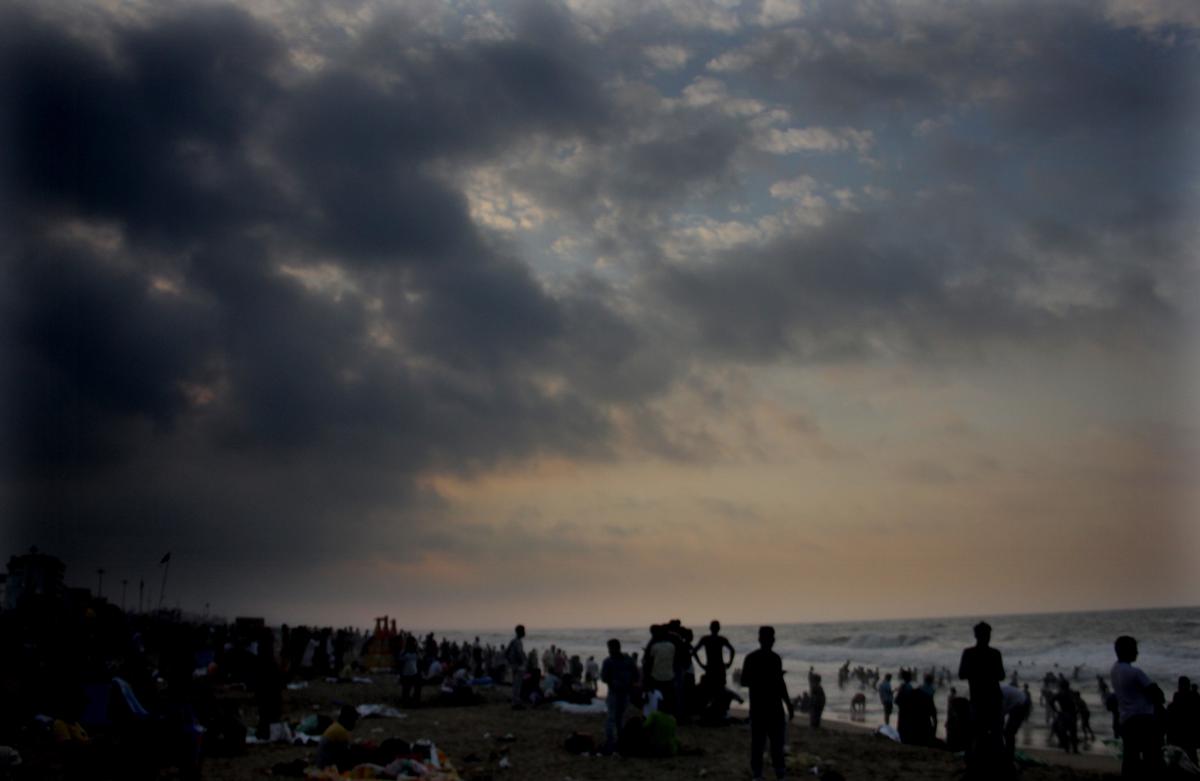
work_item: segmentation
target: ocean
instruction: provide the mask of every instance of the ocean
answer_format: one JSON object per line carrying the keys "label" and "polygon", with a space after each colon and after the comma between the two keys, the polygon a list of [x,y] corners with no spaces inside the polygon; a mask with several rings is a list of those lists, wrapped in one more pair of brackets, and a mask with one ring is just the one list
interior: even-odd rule
{"label": "ocean", "polygon": [[[892,673],[897,685],[899,668],[947,668],[955,675],[962,649],[974,643],[972,627],[981,619],[993,626],[992,645],[1002,652],[1007,674],[1017,673],[1020,684],[1028,683],[1035,707],[1019,740],[1024,747],[1056,747],[1038,699],[1045,673],[1064,674],[1081,693],[1091,710],[1091,726],[1098,739],[1080,748],[1093,753],[1114,754],[1110,716],[1099,697],[1097,675],[1107,678],[1114,659],[1113,640],[1124,633],[1138,638],[1140,654],[1137,664],[1171,697],[1181,674],[1200,680],[1200,611],[1199,607],[1160,609],[797,624],[776,624],[776,651],[783,658],[790,693],[794,698],[807,689],[806,673],[811,665],[820,675],[828,698],[825,717],[850,722],[850,699],[861,690],[867,695],[866,726],[880,725],[884,719],[876,692],[863,689],[853,677],[844,688],[837,687],[838,668],[847,663]],[[593,655],[600,662],[606,654],[606,641],[615,636],[626,651],[641,651],[648,639],[648,628],[541,629],[527,621],[526,649],[541,651],[552,644],[584,659]],[[736,670],[747,652],[757,648],[757,625],[727,625],[721,631],[737,649]],[[477,635],[484,643],[503,644],[512,636],[510,632],[445,631],[437,635],[469,643]],[[951,681],[940,687],[936,699],[940,721],[944,718],[947,695],[952,684],[965,694],[965,682]],[[698,638],[708,632],[707,622],[689,626]]]}

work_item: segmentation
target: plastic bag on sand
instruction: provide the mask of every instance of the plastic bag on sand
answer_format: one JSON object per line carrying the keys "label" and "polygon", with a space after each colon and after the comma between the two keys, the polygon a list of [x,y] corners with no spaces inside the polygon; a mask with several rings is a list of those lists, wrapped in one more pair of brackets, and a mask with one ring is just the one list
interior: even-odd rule
{"label": "plastic bag on sand", "polygon": [[901,742],[900,736],[897,730],[890,725],[885,724],[878,727],[875,732],[876,735],[888,738],[896,742]]}
{"label": "plastic bag on sand", "polygon": [[[382,769],[382,777],[405,779],[410,778],[419,778],[425,781],[459,781],[460,777],[456,770],[450,763],[445,754],[435,749],[431,755],[431,761],[427,764],[414,759],[408,758],[397,759]],[[437,765],[433,764],[436,759]]]}
{"label": "plastic bag on sand", "polygon": [[272,723],[269,728],[269,741],[273,743],[278,742],[291,743],[294,738],[293,732],[288,724],[284,722]]}
{"label": "plastic bag on sand", "polygon": [[10,746],[0,746],[0,768],[10,768],[20,766],[22,762],[21,756],[17,750]]}
{"label": "plastic bag on sand", "polygon": [[607,712],[607,705],[601,701],[596,701],[588,705],[569,703],[560,701],[556,701],[551,704],[558,711],[571,714],[590,715],[603,714]]}
{"label": "plastic bag on sand", "polygon": [[403,718],[407,718],[406,714],[391,706],[380,704],[361,704],[356,707],[357,712],[360,717]]}
{"label": "plastic bag on sand", "polygon": [[1174,745],[1165,745],[1163,748],[1163,756],[1164,764],[1181,775],[1195,776],[1200,775],[1200,767],[1193,763],[1182,748]]}

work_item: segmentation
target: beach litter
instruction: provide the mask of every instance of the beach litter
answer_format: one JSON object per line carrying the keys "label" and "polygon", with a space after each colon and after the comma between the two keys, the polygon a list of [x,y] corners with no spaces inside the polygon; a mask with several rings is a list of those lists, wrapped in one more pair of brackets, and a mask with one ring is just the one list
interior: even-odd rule
{"label": "beach litter", "polygon": [[0,768],[12,768],[22,765],[22,760],[20,754],[16,749],[10,746],[0,746]]}
{"label": "beach litter", "polygon": [[1184,750],[1178,746],[1167,744],[1162,748],[1164,765],[1177,776],[1200,776],[1200,767],[1193,763]]}
{"label": "beach litter", "polygon": [[392,718],[401,719],[408,718],[406,714],[391,706],[380,704],[360,704],[355,708],[360,717],[367,718]]}
{"label": "beach litter", "polygon": [[897,730],[890,725],[885,724],[878,727],[874,734],[883,737],[890,739],[898,743],[901,742],[900,736]]}
{"label": "beach litter", "polygon": [[[419,779],[423,781],[461,781],[461,777],[446,755],[427,739],[422,739],[411,745],[399,740],[395,740],[394,756],[390,760],[383,756],[376,755],[372,761],[362,761],[350,768],[339,770],[337,766],[319,767],[315,765],[300,766],[298,761],[275,767],[272,775],[302,776],[310,781],[342,781],[346,779]],[[386,741],[378,748],[386,752],[390,741]]]}
{"label": "beach litter", "polygon": [[293,691],[302,690],[308,687],[308,683],[305,681],[298,681],[296,682],[288,683],[286,688]]}
{"label": "beach litter", "polygon": [[607,706],[603,701],[598,701],[588,704],[578,704],[561,701],[556,701],[551,704],[557,710],[564,713],[580,715],[595,715],[607,713]]}

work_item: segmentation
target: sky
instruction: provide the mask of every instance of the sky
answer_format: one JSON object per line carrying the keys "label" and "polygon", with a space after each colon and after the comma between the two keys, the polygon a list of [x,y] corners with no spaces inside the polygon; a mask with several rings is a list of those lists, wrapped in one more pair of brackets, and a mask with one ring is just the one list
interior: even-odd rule
{"label": "sky", "polygon": [[385,612],[412,629],[640,625],[678,615],[691,623],[846,620],[1195,604],[1200,588],[1200,283],[1197,276],[1200,5],[1185,1],[649,0],[157,3],[44,1],[0,7],[0,519],[0,556],[38,548],[65,559],[68,583],[134,596],[140,579],[158,603],[164,554],[171,552],[165,604],[279,621],[365,626]]}

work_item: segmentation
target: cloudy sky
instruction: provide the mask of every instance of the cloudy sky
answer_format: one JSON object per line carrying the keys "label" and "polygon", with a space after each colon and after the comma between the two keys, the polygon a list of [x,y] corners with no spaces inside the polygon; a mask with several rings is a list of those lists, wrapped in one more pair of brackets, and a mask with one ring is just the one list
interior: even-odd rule
{"label": "cloudy sky", "polygon": [[1200,285],[1196,276],[1200,9],[1190,2],[662,1],[146,3],[6,3],[0,14],[0,378],[4,424],[0,457],[0,555],[38,546],[67,560],[69,582],[93,586],[103,566],[109,596],[143,576],[157,601],[160,556],[172,551],[168,603],[232,615],[361,624],[386,611],[413,628],[638,625],[657,618],[795,621],[1190,604],[1200,592]]}

